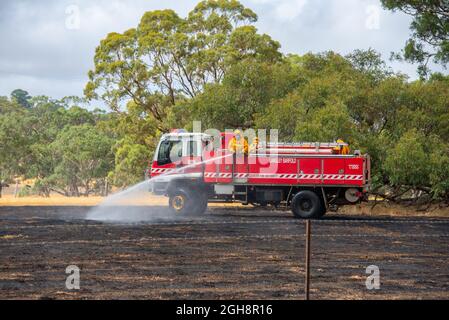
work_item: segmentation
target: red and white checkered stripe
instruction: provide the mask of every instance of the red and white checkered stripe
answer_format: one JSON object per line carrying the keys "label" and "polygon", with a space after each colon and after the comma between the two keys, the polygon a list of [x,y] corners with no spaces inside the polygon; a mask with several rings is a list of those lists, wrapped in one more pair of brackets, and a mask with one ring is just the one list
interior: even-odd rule
{"label": "red and white checkered stripe", "polygon": [[[253,173],[250,174],[246,173],[235,173],[233,178],[241,179],[245,178],[258,179],[289,179],[312,180],[318,180],[322,179],[327,180],[345,180],[356,181],[363,180],[363,175],[351,175],[329,174],[323,174],[325,175],[317,174],[275,174]],[[232,178],[232,173],[211,173],[209,172],[204,174],[204,178],[216,178],[227,179]],[[173,169],[155,168],[150,170],[152,174],[159,174],[170,173],[176,171]]]}
{"label": "red and white checkered stripe", "polygon": [[[245,173],[236,173],[233,178],[241,179],[241,178],[264,179],[289,179],[312,180],[318,180],[322,179],[329,180],[350,180],[354,181],[359,180],[363,180],[363,175],[331,175],[311,174],[299,174],[301,175],[293,174],[274,174],[252,173],[251,174]],[[205,178],[232,178],[232,173],[205,173]]]}
{"label": "red and white checkered stripe", "polygon": [[305,180],[310,180],[321,179],[322,175],[320,174],[301,174],[297,177],[300,179]]}
{"label": "red and white checkered stripe", "polygon": [[346,175],[345,178],[347,180],[363,180],[363,175]]}
{"label": "red and white checkered stripe", "polygon": [[158,168],[152,168],[151,171],[151,173],[156,173],[160,174],[165,173],[169,173],[174,171],[174,169],[170,169]]}
{"label": "red and white checkered stripe", "polygon": [[297,179],[298,175],[296,174],[282,174],[278,177],[281,179]]}
{"label": "red and white checkered stripe", "polygon": [[345,179],[345,175],[334,175],[330,174],[332,175],[325,174],[324,176],[323,174],[323,179],[328,180],[343,180]]}
{"label": "red and white checkered stripe", "polygon": [[232,178],[232,174],[230,173],[206,173],[204,174],[205,178]]}
{"label": "red and white checkered stripe", "polygon": [[291,175],[285,174],[262,174],[252,173],[254,174],[250,174],[250,178],[259,179],[296,179],[297,175],[295,174]]}
{"label": "red and white checkered stripe", "polygon": [[216,174],[212,173],[205,173],[204,176],[206,178],[214,178]]}

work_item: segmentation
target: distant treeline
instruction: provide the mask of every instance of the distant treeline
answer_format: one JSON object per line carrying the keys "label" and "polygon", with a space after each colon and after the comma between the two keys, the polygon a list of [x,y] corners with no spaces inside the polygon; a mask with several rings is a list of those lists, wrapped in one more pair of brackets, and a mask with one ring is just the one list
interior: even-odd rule
{"label": "distant treeline", "polygon": [[15,90],[10,100],[5,97],[0,97],[0,171],[1,181],[10,182],[16,178],[36,179],[31,191],[25,188],[20,193],[25,194],[33,193],[48,196],[52,191],[68,196],[74,196],[87,195],[95,193],[105,193],[106,179],[108,175],[114,168],[114,157],[113,148],[118,138],[108,127],[113,115],[97,110],[91,112],[76,105],[72,98],[59,101],[53,100],[47,97],[28,97],[25,90]]}

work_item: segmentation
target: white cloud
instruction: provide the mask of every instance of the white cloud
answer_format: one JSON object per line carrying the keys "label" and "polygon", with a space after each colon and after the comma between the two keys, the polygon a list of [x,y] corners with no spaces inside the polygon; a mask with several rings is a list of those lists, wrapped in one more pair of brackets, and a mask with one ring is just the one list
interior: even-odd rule
{"label": "white cloud", "polygon": [[[8,95],[13,89],[20,88],[26,89],[33,95],[45,94],[60,97],[67,95],[82,95],[84,85],[87,81],[87,73],[93,65],[93,57],[97,44],[110,32],[122,32],[138,24],[143,13],[149,10],[171,8],[175,9],[179,14],[184,15],[194,6],[195,2],[188,3],[174,0],[159,1],[137,0],[130,1],[110,0],[64,0],[60,1],[52,0],[43,1],[21,0],[1,0],[0,5],[0,36],[4,40],[0,53],[0,95]],[[67,28],[67,20],[74,11],[66,9],[75,7],[79,8],[79,25],[74,28]]]}
{"label": "white cloud", "polygon": [[307,2],[307,0],[290,0],[288,1],[281,1],[279,5],[276,8],[276,13],[279,18],[281,18],[291,20],[299,16],[303,10],[303,9]]}
{"label": "white cloud", "polygon": [[274,8],[274,11],[278,19],[283,20],[291,20],[299,16],[303,11],[304,6],[307,4],[308,0],[249,0],[258,4],[268,4]]}

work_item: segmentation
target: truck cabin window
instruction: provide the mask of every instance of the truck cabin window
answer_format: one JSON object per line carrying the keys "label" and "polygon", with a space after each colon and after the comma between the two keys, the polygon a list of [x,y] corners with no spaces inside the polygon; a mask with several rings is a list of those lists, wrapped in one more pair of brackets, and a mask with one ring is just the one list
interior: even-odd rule
{"label": "truck cabin window", "polygon": [[187,156],[192,157],[200,157],[201,155],[201,150],[198,149],[198,145],[197,141],[191,140],[189,140],[187,146]]}
{"label": "truck cabin window", "polygon": [[157,159],[159,165],[164,165],[174,163],[180,161],[182,157],[182,141],[178,140],[166,140],[162,142],[159,148],[158,159],[158,161]]}

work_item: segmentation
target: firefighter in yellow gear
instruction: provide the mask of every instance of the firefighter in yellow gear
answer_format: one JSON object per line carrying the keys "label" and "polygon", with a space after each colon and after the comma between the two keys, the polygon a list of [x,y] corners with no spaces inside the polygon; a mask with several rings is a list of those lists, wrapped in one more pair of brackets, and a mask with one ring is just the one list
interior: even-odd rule
{"label": "firefighter in yellow gear", "polygon": [[256,137],[255,137],[252,142],[249,148],[249,151],[252,153],[257,151],[258,149],[259,143],[259,139]]}
{"label": "firefighter in yellow gear", "polygon": [[350,149],[349,148],[346,144],[342,139],[339,139],[335,142],[337,142],[338,146],[333,148],[334,152],[338,154],[344,155],[348,155],[350,153]]}
{"label": "firefighter in yellow gear", "polygon": [[234,133],[234,137],[229,141],[228,148],[230,152],[234,153],[243,154],[247,155],[248,153],[249,148],[248,143],[244,137],[243,136],[241,131],[239,130],[235,130]]}

